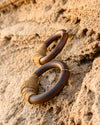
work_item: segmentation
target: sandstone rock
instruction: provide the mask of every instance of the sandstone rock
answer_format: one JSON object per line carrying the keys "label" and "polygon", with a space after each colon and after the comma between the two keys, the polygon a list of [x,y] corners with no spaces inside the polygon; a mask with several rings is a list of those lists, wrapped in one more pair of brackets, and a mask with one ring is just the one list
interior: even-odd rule
{"label": "sandstone rock", "polygon": [[99,116],[100,118],[100,111],[99,113],[100,107],[98,104],[100,100],[99,98],[100,96],[100,57],[96,59],[95,59],[93,63],[92,69],[86,76],[83,81],[81,89],[79,94],[74,105],[73,105],[71,113],[73,120],[74,118],[75,124],[91,125],[91,124],[95,125],[93,124],[99,125],[100,121]]}
{"label": "sandstone rock", "polygon": [[[100,57],[100,0],[86,0],[88,1],[80,0],[68,0],[70,1],[62,0],[50,0],[48,3],[48,0],[1,0],[0,3],[0,125],[64,125],[75,125],[79,124],[86,125],[99,125],[100,121]],[[34,48],[38,48],[41,42],[44,42],[50,35],[60,29],[65,29],[69,33],[69,37],[67,43],[62,52],[54,59],[64,61],[68,65],[70,72],[70,79],[71,85],[66,84],[60,93],[52,99],[42,104],[34,105],[30,105],[25,102],[22,98],[20,94],[20,86],[23,81],[29,77],[31,73],[35,71],[39,67],[31,61],[31,57],[34,51]],[[49,89],[55,85],[59,76],[59,71],[54,69],[55,70],[49,71],[42,76],[39,81],[39,94],[49,90]],[[48,51],[47,54],[56,46],[57,42],[55,40],[52,45],[48,47]]]}

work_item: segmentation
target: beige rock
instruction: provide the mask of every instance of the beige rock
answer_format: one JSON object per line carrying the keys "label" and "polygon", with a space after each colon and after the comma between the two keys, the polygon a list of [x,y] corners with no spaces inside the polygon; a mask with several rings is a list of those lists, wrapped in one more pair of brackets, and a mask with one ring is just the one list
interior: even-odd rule
{"label": "beige rock", "polygon": [[94,125],[94,124],[99,125],[100,121],[99,116],[100,118],[100,108],[99,104],[100,98],[100,57],[98,57],[98,58],[94,60],[93,64],[92,69],[88,74],[87,73],[85,78],[84,78],[80,92],[77,98],[75,103],[72,108],[71,114],[73,119],[74,119],[75,123],[76,124],[80,124],[80,123],[84,125],[89,125],[93,124]]}
{"label": "beige rock", "polygon": [[[99,125],[100,121],[100,63],[100,0],[67,0],[69,1],[61,0],[50,0],[48,3],[48,0],[0,0],[0,125],[64,125],[74,125],[78,124],[87,125]],[[74,35],[71,39],[69,36],[67,43],[64,48],[62,52],[55,59],[64,61],[68,66],[71,74],[70,75],[71,83],[72,87],[66,84],[62,91],[55,97],[44,104],[34,105],[27,104],[22,98],[20,92],[20,87],[22,82],[30,76],[30,73],[35,71],[39,67],[31,61],[31,57],[35,48],[36,48],[48,38],[51,34],[60,29],[65,29],[69,33]],[[59,72],[57,70],[47,71],[40,79],[39,83],[39,94],[49,90],[49,89],[55,85],[59,76]],[[50,52],[57,43],[55,45],[49,46],[47,54]]]}

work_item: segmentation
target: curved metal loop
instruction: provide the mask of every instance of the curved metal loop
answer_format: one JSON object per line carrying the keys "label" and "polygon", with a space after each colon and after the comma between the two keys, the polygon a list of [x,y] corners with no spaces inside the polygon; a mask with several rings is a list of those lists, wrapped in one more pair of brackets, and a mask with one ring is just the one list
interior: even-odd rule
{"label": "curved metal loop", "polygon": [[[54,61],[48,62],[51,60],[55,57],[56,57],[58,53],[62,50],[68,38],[68,33],[66,33],[66,31],[62,29],[63,30],[60,30],[55,33],[50,37],[43,43],[39,46],[37,51],[33,54],[35,64],[44,65],[42,66],[26,80],[25,80],[21,86],[21,93],[25,100],[32,104],[37,104],[42,103],[49,100],[50,99],[56,95],[64,86],[67,81],[68,81],[70,74],[69,70],[67,66],[64,62],[60,61]],[[36,95],[38,91],[38,87],[39,83],[38,85],[39,78],[44,72],[52,68],[59,68],[60,70],[60,76],[55,86],[48,91],[42,94],[38,95]],[[61,37],[60,42],[58,44],[50,54],[46,56],[47,47],[57,38],[58,38]]]}
{"label": "curved metal loop", "polygon": [[67,81],[68,81],[69,77],[70,74],[68,70],[62,70],[64,69],[68,69],[67,65],[63,62],[61,61],[52,61],[50,62],[45,64],[38,69],[34,74],[35,74],[39,77],[46,71],[52,68],[59,68],[61,72],[60,71],[60,76],[56,84],[53,88],[50,88],[52,89],[42,94],[38,95],[34,95],[34,93],[30,96],[29,97],[29,103],[33,104],[37,104],[42,103],[46,101],[47,101],[53,97],[63,88]]}
{"label": "curved metal loop", "polygon": [[[58,55],[56,54],[59,54],[63,48],[68,38],[68,33],[65,32],[67,31],[63,29],[61,30],[60,30],[55,33],[48,38],[42,45],[43,46],[44,46],[44,50],[43,47],[40,47],[38,49],[34,54],[34,55],[33,59],[36,64],[38,64],[42,65],[50,61]],[[57,38],[58,38],[61,37],[59,42],[55,48],[54,47],[53,51],[51,51],[49,55],[46,55],[47,47]]]}

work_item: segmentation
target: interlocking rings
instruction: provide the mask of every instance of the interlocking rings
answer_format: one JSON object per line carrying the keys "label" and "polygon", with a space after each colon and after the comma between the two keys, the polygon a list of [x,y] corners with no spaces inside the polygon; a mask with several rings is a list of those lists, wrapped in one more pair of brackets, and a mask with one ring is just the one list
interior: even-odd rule
{"label": "interlocking rings", "polygon": [[[42,65],[44,66],[42,66],[36,71],[32,74],[31,75],[28,79],[23,82],[21,86],[21,93],[24,99],[25,100],[31,104],[37,104],[42,103],[46,101],[47,101],[53,97],[63,88],[67,81],[68,81],[69,77],[70,74],[67,66],[64,62],[60,61],[49,61],[51,60],[55,57],[56,57],[58,53],[62,50],[68,38],[68,35],[65,30],[60,30],[55,33],[48,39],[45,42],[39,46],[38,50],[33,54],[33,59],[36,64]],[[38,91],[39,81],[39,77],[46,71],[52,68],[59,68],[61,72],[58,80],[55,86],[48,91],[42,94],[38,95],[37,96]],[[46,56],[47,47],[57,38],[58,38],[61,37],[60,41],[53,51],[50,54]]]}

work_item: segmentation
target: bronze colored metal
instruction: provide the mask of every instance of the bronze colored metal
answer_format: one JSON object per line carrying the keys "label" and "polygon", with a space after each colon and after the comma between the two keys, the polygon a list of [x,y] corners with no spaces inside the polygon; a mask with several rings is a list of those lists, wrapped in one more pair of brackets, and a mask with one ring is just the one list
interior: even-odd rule
{"label": "bronze colored metal", "polygon": [[55,33],[47,39],[44,43],[44,45],[45,43],[47,48],[56,38],[57,38],[61,37],[60,42],[58,44],[50,54],[40,59],[40,64],[42,65],[48,62],[57,56],[58,52],[59,54],[60,52],[63,48],[68,38],[68,33],[65,32],[67,31],[63,29],[61,30],[60,30]]}
{"label": "bronze colored metal", "polygon": [[[66,31],[62,29],[63,30],[60,30],[55,33],[50,37],[43,43],[40,45],[36,52],[34,52],[33,57],[33,59],[36,64],[42,65],[44,66],[42,66],[26,80],[25,80],[21,86],[21,93],[24,99],[30,103],[33,104],[43,103],[43,102],[47,101],[56,95],[64,86],[67,81],[68,81],[69,77],[70,74],[67,66],[64,62],[60,61],[54,61],[48,62],[51,60],[55,57],[56,57],[58,53],[62,50],[68,38],[68,33],[66,33]],[[48,91],[42,94],[38,95],[37,96],[38,88],[39,83],[38,85],[39,78],[44,72],[52,68],[59,68],[61,72],[60,75],[60,76],[55,86]],[[57,38],[58,38],[61,37],[59,43],[57,45],[50,54],[46,56],[47,47]]]}
{"label": "bronze colored metal", "polygon": [[[57,53],[58,55],[63,48],[68,38],[68,33],[65,32],[67,31],[63,29],[61,30],[60,30],[55,33],[51,36],[43,43],[42,43],[34,53],[32,57],[33,57],[34,64],[35,63],[39,65],[42,65],[50,61],[55,57],[57,56]],[[57,38],[58,38],[61,37],[59,42],[55,48],[54,47],[53,51],[51,51],[49,55],[46,56],[47,47]]]}
{"label": "bronze colored metal", "polygon": [[34,74],[36,74],[39,78],[41,75],[42,74],[46,71],[52,68],[59,68],[61,72],[60,75],[60,76],[57,83],[56,84],[53,88],[50,88],[52,89],[42,94],[38,95],[34,95],[34,94],[30,96],[28,100],[29,100],[29,103],[33,104],[37,104],[42,103],[49,100],[50,99],[56,95],[64,86],[67,82],[69,78],[69,74],[70,74],[67,66],[64,62],[60,61],[52,61],[50,62],[45,64],[38,69]]}

